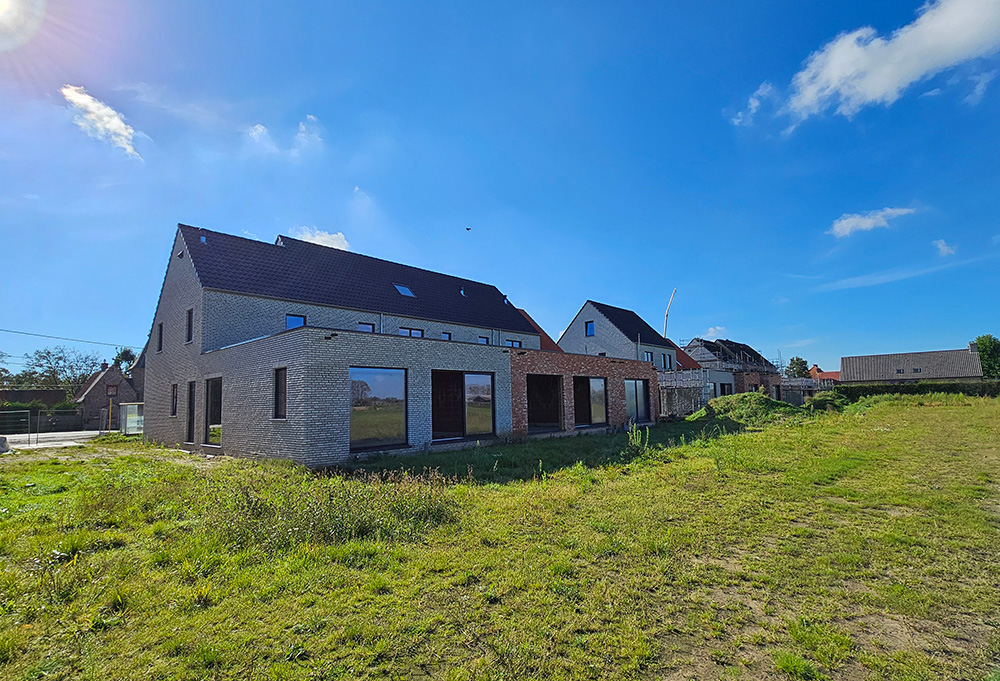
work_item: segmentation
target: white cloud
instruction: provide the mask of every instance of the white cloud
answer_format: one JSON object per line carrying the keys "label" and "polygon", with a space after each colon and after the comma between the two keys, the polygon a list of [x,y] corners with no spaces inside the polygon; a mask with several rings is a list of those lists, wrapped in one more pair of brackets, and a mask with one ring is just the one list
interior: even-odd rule
{"label": "white cloud", "polygon": [[934,88],[921,94],[920,97],[934,97],[941,96],[942,92],[941,88]]}
{"label": "white cloud", "polygon": [[752,95],[748,99],[748,103],[746,109],[737,113],[730,121],[734,126],[748,126],[752,125],[754,116],[761,106],[762,100],[770,96],[773,91],[773,86],[765,80]]}
{"label": "white cloud", "polygon": [[703,336],[704,338],[709,339],[713,339],[722,337],[726,332],[726,327],[722,326],[712,326],[707,329]]}
{"label": "white cloud", "polygon": [[841,279],[818,286],[813,290],[822,292],[874,286],[913,278],[1000,257],[1000,254],[995,254],[959,261],[951,261],[946,264],[920,269],[897,269]]}
{"label": "white cloud", "polygon": [[247,129],[247,134],[257,148],[269,154],[275,154],[280,151],[271,137],[269,132],[265,125],[257,123]]}
{"label": "white cloud", "polygon": [[904,208],[887,208],[863,214],[845,214],[833,222],[832,227],[827,233],[832,234],[839,238],[848,236],[857,231],[868,231],[876,228],[889,226],[889,220],[900,216],[914,213],[914,209]]}
{"label": "white cloud", "polygon": [[123,150],[131,157],[142,160],[141,156],[134,150],[133,143],[134,129],[125,122],[121,114],[87,93],[83,87],[68,85],[61,87],[60,92],[77,113],[74,122],[88,135],[96,139],[106,140],[114,146]]}
{"label": "white cloud", "polygon": [[850,117],[866,106],[877,104],[892,105],[910,85],[947,69],[980,57],[988,56],[1000,49],[1000,3],[995,0],[933,0],[923,6],[915,20],[892,33],[888,38],[879,37],[873,27],[865,27],[841,34],[809,57],[804,66],[792,79],[793,91],[785,108],[798,122],[834,107],[839,114]]}
{"label": "white cloud", "polygon": [[951,255],[955,254],[956,250],[954,247],[948,245],[944,239],[940,239],[932,242],[933,245],[938,249],[939,253],[942,257]]}
{"label": "white cloud", "polygon": [[267,127],[259,123],[255,124],[247,129],[247,134],[257,148],[269,154],[282,155],[295,160],[309,151],[322,148],[323,142],[317,117],[308,114],[306,120],[299,123],[297,131],[290,147],[283,150],[273,139]]}
{"label": "white cloud", "polygon": [[296,134],[293,147],[290,152],[293,156],[297,156],[311,149],[317,149],[322,147],[323,143],[323,139],[320,134],[317,118],[311,114],[306,116],[306,120],[299,123],[298,130]]}
{"label": "white cloud", "polygon": [[995,70],[990,72],[980,73],[969,77],[975,84],[972,92],[964,98],[964,101],[971,106],[976,106],[981,101],[984,94],[991,81],[996,77],[998,72]]}
{"label": "white cloud", "polygon": [[816,339],[812,338],[808,338],[806,339],[802,339],[791,342],[785,345],[786,348],[798,348],[805,347],[814,343],[815,343]]}
{"label": "white cloud", "polygon": [[342,232],[332,233],[321,230],[313,226],[302,226],[297,229],[292,231],[291,236],[309,242],[329,247],[345,250],[349,250],[350,246],[345,236]]}

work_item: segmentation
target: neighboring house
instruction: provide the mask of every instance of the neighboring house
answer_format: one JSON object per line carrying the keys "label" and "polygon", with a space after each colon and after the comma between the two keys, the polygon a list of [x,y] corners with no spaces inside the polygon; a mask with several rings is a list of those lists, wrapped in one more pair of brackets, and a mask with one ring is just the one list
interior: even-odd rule
{"label": "neighboring house", "polygon": [[733,390],[737,393],[756,391],[762,387],[775,399],[781,399],[781,377],[776,366],[749,345],[725,339],[708,340],[694,337],[684,348],[687,353],[703,367],[733,373]]}
{"label": "neighboring house", "polygon": [[570,353],[611,357],[649,362],[657,368],[670,371],[679,368],[698,368],[697,363],[675,344],[658,333],[633,311],[587,300],[568,327],[560,336],[558,344],[563,351]]}
{"label": "neighboring house", "polygon": [[[628,388],[632,393],[637,420],[656,414],[655,392],[648,396],[655,374],[647,363],[605,360],[598,365],[570,367],[561,352],[543,350],[544,333],[493,286],[281,236],[272,244],[179,225],[145,355],[144,433],[152,440],[191,449],[235,455],[288,458],[317,469],[377,452],[449,448],[529,429],[529,422],[552,430],[620,426],[628,416]],[[512,355],[545,357],[530,367]]]}
{"label": "neighboring house", "polygon": [[144,398],[145,363],[146,351],[145,346],[139,354],[128,370],[128,377],[136,393],[137,398],[136,402],[142,402]]}
{"label": "neighboring house", "polygon": [[[93,430],[113,430],[119,428],[119,404],[124,403],[131,403],[139,401],[134,385],[121,371],[117,365],[110,365],[105,361],[99,370],[92,375],[76,394],[73,400],[82,410],[83,428]],[[112,387],[115,394],[109,397],[108,386]],[[109,404],[111,409],[110,426],[108,420]]]}
{"label": "neighboring house", "polygon": [[920,381],[982,381],[983,373],[979,354],[975,343],[970,343],[968,349],[861,356],[841,357],[840,383],[849,384],[878,383],[908,383]]}
{"label": "neighboring house", "polygon": [[834,386],[840,382],[840,371],[822,371],[815,362],[809,370],[810,377],[816,381],[821,389],[826,390]]}

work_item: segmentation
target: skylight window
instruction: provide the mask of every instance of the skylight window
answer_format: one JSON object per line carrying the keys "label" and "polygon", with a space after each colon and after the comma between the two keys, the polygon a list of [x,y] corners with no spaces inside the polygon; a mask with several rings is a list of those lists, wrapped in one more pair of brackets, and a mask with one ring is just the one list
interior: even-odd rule
{"label": "skylight window", "polygon": [[394,284],[394,286],[398,292],[402,295],[409,297],[415,297],[415,295],[408,286],[400,284]]}

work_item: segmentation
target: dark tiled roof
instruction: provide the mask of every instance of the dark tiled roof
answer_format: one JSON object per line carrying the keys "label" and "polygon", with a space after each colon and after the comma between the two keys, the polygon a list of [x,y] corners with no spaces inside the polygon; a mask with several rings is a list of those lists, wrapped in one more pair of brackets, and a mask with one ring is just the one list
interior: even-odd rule
{"label": "dark tiled roof", "polygon": [[590,300],[589,302],[631,341],[649,345],[676,349],[676,345],[665,339],[633,311],[612,306]]}
{"label": "dark tiled roof", "polygon": [[[272,244],[183,225],[179,225],[201,285],[208,288],[293,301],[326,305],[531,334],[538,332],[494,286],[281,236]],[[402,296],[393,285],[400,284],[410,288],[415,297]]]}
{"label": "dark tiled roof", "polygon": [[[967,349],[953,350],[846,357],[841,358],[841,381],[846,382],[885,381],[972,378],[982,378],[982,368],[979,353]],[[921,369],[916,374],[912,369]],[[896,373],[900,368],[903,373]]]}
{"label": "dark tiled roof", "polygon": [[699,345],[709,352],[719,360],[723,362],[759,366],[769,370],[776,370],[773,364],[750,346],[742,343],[725,339],[708,340],[696,338],[688,343],[688,348]]}
{"label": "dark tiled roof", "polygon": [[596,302],[591,300],[590,303],[627,337],[634,342],[639,338],[643,344],[670,348],[675,350],[677,364],[683,369],[699,369],[701,365],[670,339],[664,337],[658,333],[633,311]]}

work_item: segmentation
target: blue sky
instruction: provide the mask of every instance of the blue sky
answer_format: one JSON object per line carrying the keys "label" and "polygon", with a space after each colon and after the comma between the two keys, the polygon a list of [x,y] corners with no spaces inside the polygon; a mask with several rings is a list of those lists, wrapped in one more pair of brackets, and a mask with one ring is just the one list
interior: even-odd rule
{"label": "blue sky", "polygon": [[[675,340],[716,335],[747,342],[769,357],[799,355],[835,370],[842,355],[961,347],[978,333],[1000,333],[1000,79],[1000,3],[994,0],[724,3],[303,3],[77,0],[0,0],[0,328],[134,345],[145,343],[177,222],[272,241],[278,234],[307,235],[363,253],[495,284],[556,337],[587,298],[635,310],[658,329],[672,288],[677,288],[668,334]],[[56,341],[0,333],[0,350],[16,356]]]}

